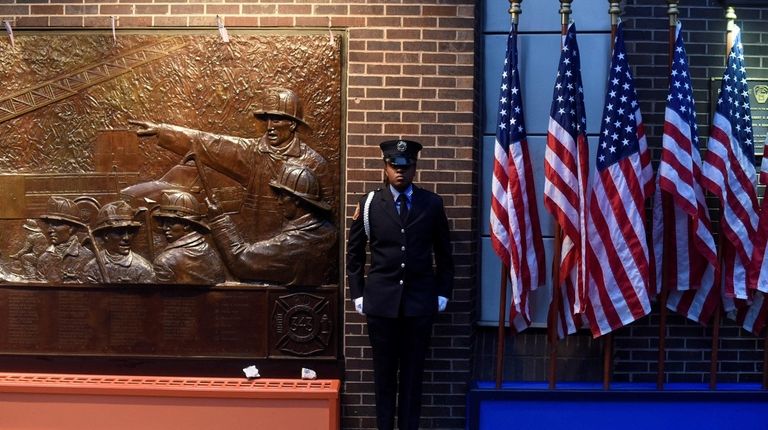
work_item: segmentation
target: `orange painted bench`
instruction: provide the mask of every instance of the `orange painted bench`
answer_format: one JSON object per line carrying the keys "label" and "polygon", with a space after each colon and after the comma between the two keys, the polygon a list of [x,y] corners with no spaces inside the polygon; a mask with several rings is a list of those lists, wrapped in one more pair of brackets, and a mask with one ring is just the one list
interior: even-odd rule
{"label": "orange painted bench", "polygon": [[339,380],[319,380],[207,378],[126,376],[56,374],[0,373],[0,428],[26,429],[92,429],[129,430],[176,429],[193,430],[224,429],[335,430],[339,428]]}

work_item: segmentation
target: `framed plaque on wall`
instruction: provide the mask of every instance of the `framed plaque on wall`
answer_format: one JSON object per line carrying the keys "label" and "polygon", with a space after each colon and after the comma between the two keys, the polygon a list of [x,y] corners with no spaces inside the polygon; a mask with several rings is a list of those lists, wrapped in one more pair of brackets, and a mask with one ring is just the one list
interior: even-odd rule
{"label": "framed plaque on wall", "polygon": [[298,376],[300,367],[314,367],[329,376],[340,369],[339,195],[342,152],[342,38],[311,32],[280,33],[234,30],[225,44],[217,33],[196,31],[90,32],[52,31],[15,33],[15,49],[0,51],[0,75],[4,84],[0,99],[0,238],[0,365],[5,370],[240,375],[243,366],[254,363],[269,376]]}

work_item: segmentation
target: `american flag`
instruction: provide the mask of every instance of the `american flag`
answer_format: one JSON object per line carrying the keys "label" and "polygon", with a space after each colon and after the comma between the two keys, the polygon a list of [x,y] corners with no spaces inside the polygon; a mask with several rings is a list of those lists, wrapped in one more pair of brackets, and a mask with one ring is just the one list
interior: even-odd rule
{"label": "american flag", "polygon": [[765,300],[765,296],[763,292],[758,291],[754,293],[750,306],[739,309],[737,316],[737,322],[746,330],[758,336],[766,324],[766,319],[768,319],[768,300]]}
{"label": "american flag", "polygon": [[719,303],[719,289],[714,285],[719,275],[716,244],[711,232],[711,225],[704,195],[700,182],[701,168],[693,91],[682,34],[682,24],[678,22],[666,107],[662,150],[657,179],[658,187],[654,196],[654,224],[653,233],[658,285],[670,292],[667,307],[678,312],[695,321],[706,323]]}
{"label": "american flag", "polygon": [[[761,332],[768,318],[768,300],[765,300],[764,292],[768,291],[768,256],[765,251],[768,240],[768,200],[764,194],[761,205],[760,215],[749,275],[749,290],[759,290],[754,293],[751,302],[745,309],[740,309],[737,321],[741,324],[743,328],[757,335]],[[763,154],[759,178],[761,184],[768,187],[768,149],[768,134],[763,145]]]}
{"label": "american flag", "polygon": [[[761,205],[757,234],[753,251],[749,283],[749,288],[765,292],[768,292],[768,255],[766,255],[766,249],[768,241],[768,200],[764,194]],[[764,186],[768,186],[768,152],[768,134],[763,147],[763,155],[761,164],[760,181]]]}
{"label": "american flag", "polygon": [[544,251],[536,202],[532,169],[527,143],[517,59],[517,35],[514,25],[509,35],[500,91],[497,132],[495,144],[490,220],[492,246],[509,272],[512,295],[510,319],[517,332],[530,326],[530,315],[528,305],[528,295],[545,281]]}
{"label": "american flag", "polygon": [[588,146],[579,53],[575,25],[571,23],[564,38],[551,107],[545,156],[545,172],[544,205],[554,217],[562,234],[560,248],[559,279],[553,281],[556,293],[562,294],[558,330],[561,335],[574,333],[580,326],[579,314],[584,312],[586,293],[585,281],[586,271],[585,265],[586,227],[586,196],[588,169]]}
{"label": "american flag", "polygon": [[702,184],[706,189],[719,198],[721,206],[721,233],[724,237],[721,241],[721,269],[725,296],[741,299],[748,299],[748,278],[747,273],[753,253],[753,241],[758,224],[756,187],[755,182],[754,151],[748,86],[740,30],[735,26],[734,43],[729,55],[712,123],[706,152],[703,162],[703,177]]}
{"label": "american flag", "polygon": [[650,311],[649,292],[652,288],[651,269],[652,263],[646,237],[644,203],[653,190],[653,175],[647,143],[632,76],[626,56],[623,37],[623,25],[619,23],[616,32],[596,162],[596,173],[593,179],[589,204],[587,263],[590,277],[588,288],[590,305],[586,310],[594,337],[603,335],[647,315]]}

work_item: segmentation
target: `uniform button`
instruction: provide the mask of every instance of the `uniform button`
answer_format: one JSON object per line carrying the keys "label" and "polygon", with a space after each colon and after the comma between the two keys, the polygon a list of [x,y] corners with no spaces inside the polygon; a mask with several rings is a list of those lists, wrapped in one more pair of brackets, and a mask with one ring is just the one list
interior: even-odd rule
{"label": "uniform button", "polygon": [[401,263],[401,268],[404,268],[405,267],[405,263]]}
{"label": "uniform button", "polygon": [[405,251],[405,246],[401,246],[401,251]]}
{"label": "uniform button", "polygon": [[402,281],[401,279],[399,282],[400,285],[403,285],[404,283],[403,279]]}
{"label": "uniform button", "polygon": [[401,233],[405,233],[405,230],[403,229],[400,230]]}

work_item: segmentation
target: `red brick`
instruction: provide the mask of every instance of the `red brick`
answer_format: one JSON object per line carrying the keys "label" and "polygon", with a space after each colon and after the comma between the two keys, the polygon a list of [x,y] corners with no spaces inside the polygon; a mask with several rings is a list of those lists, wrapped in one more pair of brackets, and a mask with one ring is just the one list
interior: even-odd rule
{"label": "red brick", "polygon": [[99,13],[99,5],[66,5],[64,13],[68,15],[94,15]]}
{"label": "red brick", "polygon": [[407,77],[387,76],[385,82],[386,86],[395,87],[420,87],[420,78],[416,77]]}
{"label": "red brick", "polygon": [[424,5],[422,15],[427,16],[444,16],[453,17],[457,16],[458,8],[455,6],[442,6]]}
{"label": "red brick", "polygon": [[347,66],[347,70],[350,75],[353,74],[364,74],[366,69],[366,68],[365,64],[361,63],[352,63]]}
{"label": "red brick", "polygon": [[382,53],[355,52],[349,52],[349,62],[359,62],[372,63],[383,62],[384,58],[384,54]]}
{"label": "red brick", "polygon": [[382,86],[383,81],[382,77],[374,76],[362,75],[364,76],[349,76],[349,85],[356,86],[364,86],[369,87],[374,86],[378,87]]}
{"label": "red brick", "polygon": [[206,4],[205,7],[205,14],[224,15],[237,15],[240,13],[240,9],[239,5],[229,4]]}
{"label": "red brick", "polygon": [[436,18],[424,17],[404,17],[403,20],[403,27],[424,28],[431,28],[436,27],[438,22]]}
{"label": "red brick", "polygon": [[364,51],[365,49],[366,41],[362,40],[349,40],[348,45],[349,51]]}
{"label": "red brick", "polygon": [[248,15],[266,15],[275,14],[277,10],[277,5],[269,4],[242,4],[242,13]]}
{"label": "red brick", "polygon": [[402,122],[417,123],[435,122],[438,116],[434,113],[426,112],[406,112],[402,114]]}
{"label": "red brick", "polygon": [[423,100],[421,103],[421,109],[428,111],[442,111],[451,112],[456,110],[456,102],[452,101],[438,100]]}
{"label": "red brick", "polygon": [[416,39],[420,39],[422,31],[419,29],[386,29],[386,37],[388,40],[399,39],[406,39],[411,40]]}
{"label": "red brick", "polygon": [[401,74],[402,66],[393,64],[367,64],[366,69],[367,73],[371,74],[382,75],[397,75]]}
{"label": "red brick", "polygon": [[350,39],[354,40],[359,39],[379,39],[383,38],[385,33],[383,29],[359,28],[354,28],[349,30]]}
{"label": "red brick", "polygon": [[393,41],[370,40],[366,42],[366,47],[368,51],[400,51],[402,48],[401,42]]}
{"label": "red brick", "polygon": [[119,28],[131,28],[150,27],[153,21],[151,16],[121,16],[118,21]]}
{"label": "red brick", "polygon": [[277,6],[277,14],[294,15],[308,15],[312,14],[312,4],[281,4]]}
{"label": "red brick", "polygon": [[343,16],[339,17],[335,15],[332,19],[332,27],[361,27],[366,25],[366,17],[353,17]]}
{"label": "red brick", "polygon": [[355,4],[349,6],[349,15],[366,15],[375,16],[384,14],[384,5],[353,5]]}
{"label": "red brick", "polygon": [[474,5],[464,5],[462,6],[458,6],[458,8],[456,16],[463,17],[469,17],[474,18],[475,16],[475,10],[476,10]]}
{"label": "red brick", "polygon": [[417,53],[385,53],[386,62],[391,63],[416,63],[420,61],[420,55]]}
{"label": "red brick", "polygon": [[439,27],[444,28],[474,28],[475,19],[471,18],[439,18]]}
{"label": "red brick", "polygon": [[387,110],[415,111],[419,109],[419,101],[413,100],[386,100],[383,107]]}
{"label": "red brick", "polygon": [[412,136],[420,135],[419,124],[386,124],[384,128],[386,134],[393,134],[399,136],[411,135]]}
{"label": "red brick", "polygon": [[380,98],[400,98],[401,94],[400,89],[394,88],[367,88],[366,93],[367,97]]}
{"label": "red brick", "polygon": [[18,28],[33,27],[47,27],[50,19],[46,16],[21,16],[15,18],[14,26]]}
{"label": "red brick", "polygon": [[[60,15],[64,14],[64,6],[60,5],[31,5],[29,11],[33,15]],[[0,7],[0,14],[6,14],[2,11],[4,7]]]}
{"label": "red brick", "polygon": [[111,28],[111,17],[107,16],[85,16],[83,20],[83,27],[104,28]]}
{"label": "red brick", "polygon": [[442,88],[449,87],[453,88],[456,87],[456,80],[453,78],[447,78],[442,76],[440,77],[425,77],[421,80],[424,87],[433,87]]}
{"label": "red brick", "polygon": [[349,109],[364,111],[369,110],[382,110],[382,100],[372,99],[359,99],[355,98],[349,105]]}
{"label": "red brick", "polygon": [[294,25],[294,20],[292,17],[272,16],[263,16],[259,18],[259,25],[266,27],[290,27]]}
{"label": "red brick", "polygon": [[259,17],[239,16],[228,16],[226,19],[226,25],[234,27],[255,27],[259,25]]}
{"label": "red brick", "polygon": [[139,15],[163,15],[169,12],[171,6],[167,5],[143,4],[136,4],[135,7],[135,13]]}
{"label": "red brick", "polygon": [[437,75],[437,65],[412,64],[403,66],[403,74],[412,75],[423,75],[421,76],[430,75]]}
{"label": "red brick", "polygon": [[53,27],[82,27],[84,22],[83,17],[57,16],[49,16],[49,25]]}
{"label": "red brick", "polygon": [[[214,27],[218,25],[217,21],[216,16],[212,15],[204,15],[200,16],[188,16],[188,25],[194,27]],[[225,25],[232,25],[225,19],[224,21]]]}
{"label": "red brick", "polygon": [[171,4],[170,13],[174,15],[197,15],[202,14],[206,11],[204,5],[197,4],[193,4],[175,5],[176,4],[172,5]]}
{"label": "red brick", "polygon": [[401,114],[398,112],[367,112],[365,121],[370,122],[401,122]]}
{"label": "red brick", "polygon": [[303,26],[312,27],[327,27],[329,22],[328,17],[312,16],[296,16],[295,19],[295,25],[299,27]]}
{"label": "red brick", "polygon": [[153,25],[161,27],[186,26],[188,21],[186,16],[156,16],[153,20]]}
{"label": "red brick", "polygon": [[417,41],[407,41],[403,43],[403,51],[428,52],[433,52],[437,51],[437,43],[433,42]]}
{"label": "red brick", "polygon": [[133,13],[133,9],[131,5],[121,4],[104,4],[99,6],[99,13],[106,15],[129,15]]}
{"label": "red brick", "polygon": [[385,13],[390,16],[405,16],[412,15],[414,16],[422,14],[422,6],[414,6],[406,5],[408,6],[394,5],[387,5]]}
{"label": "red brick", "polygon": [[348,123],[348,132],[353,133],[381,133],[382,128],[381,124],[359,123]]}
{"label": "red brick", "polygon": [[365,24],[369,27],[400,27],[402,24],[402,19],[399,17],[392,17],[385,16],[381,17],[368,17]]}
{"label": "red brick", "polygon": [[[0,5],[0,15],[5,16],[26,15],[30,15],[30,6],[26,5]],[[50,6],[42,6],[32,5],[39,7],[52,7]]]}
{"label": "red brick", "polygon": [[347,5],[314,5],[313,12],[316,15],[328,16],[345,15],[349,15],[349,9]]}

